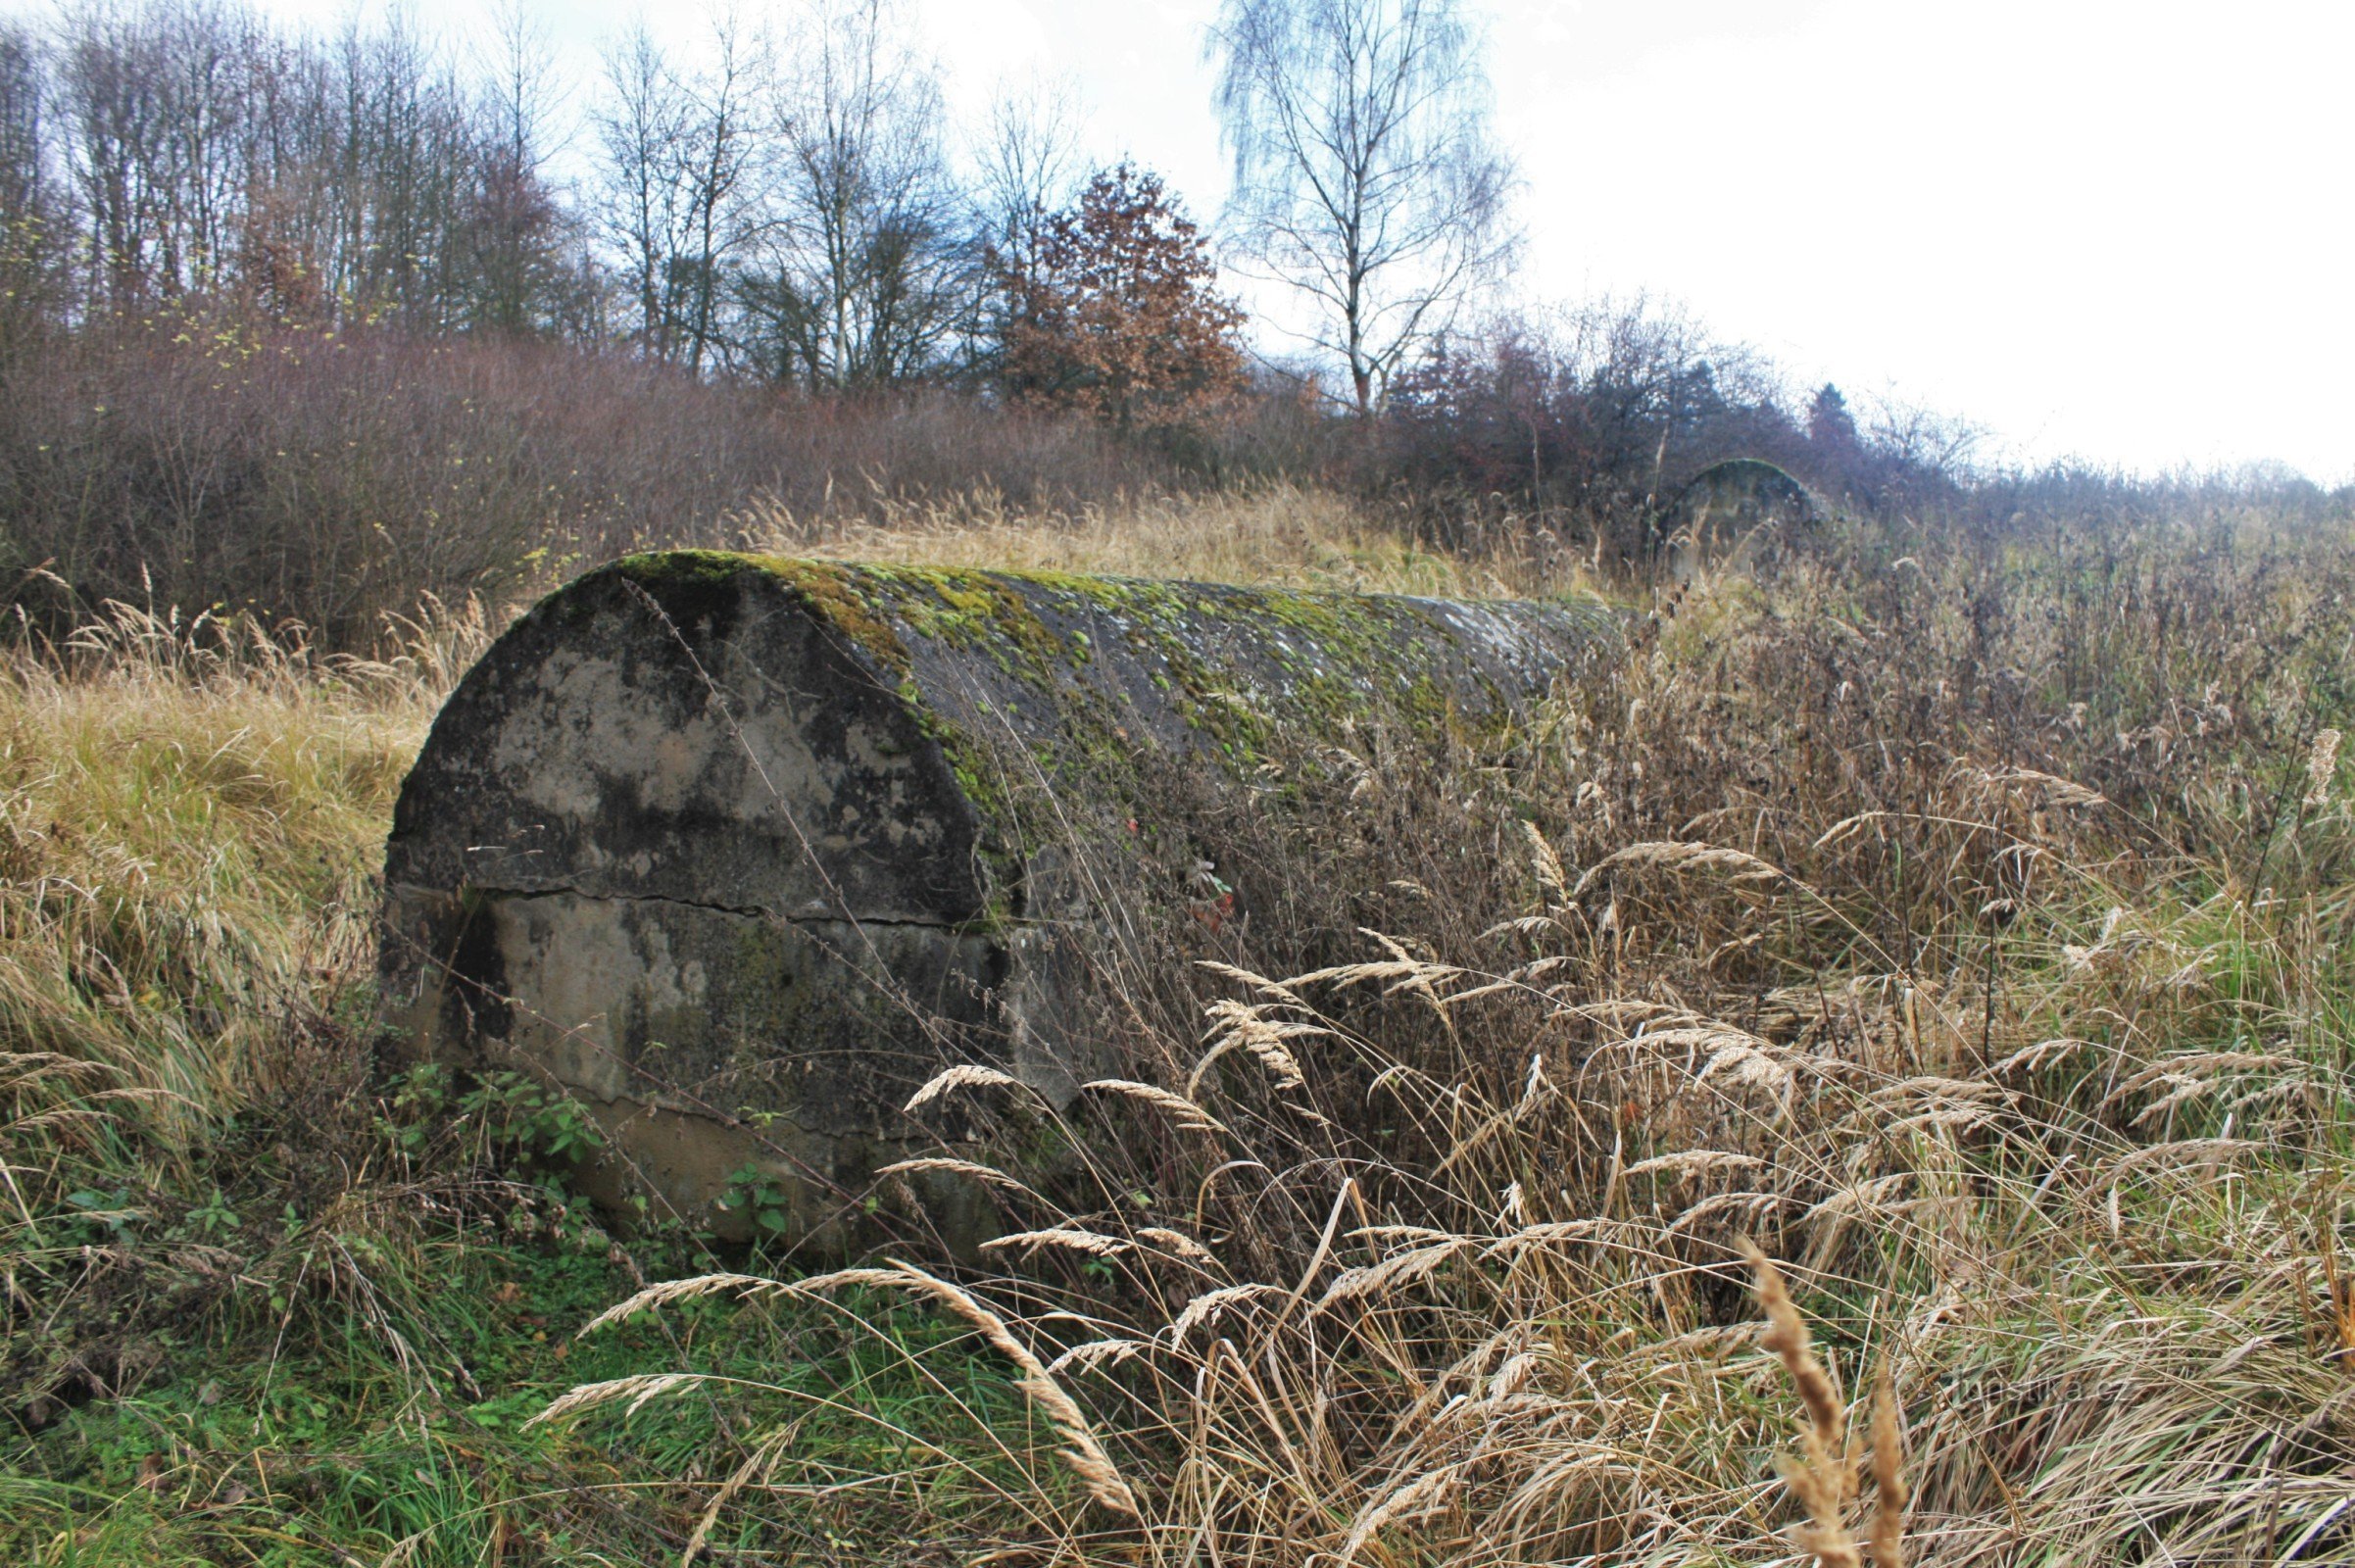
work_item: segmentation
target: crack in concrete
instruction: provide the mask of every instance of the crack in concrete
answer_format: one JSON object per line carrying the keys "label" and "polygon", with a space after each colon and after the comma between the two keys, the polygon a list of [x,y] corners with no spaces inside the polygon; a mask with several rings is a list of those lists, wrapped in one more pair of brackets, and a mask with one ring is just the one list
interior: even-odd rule
{"label": "crack in concrete", "polygon": [[737,906],[681,899],[660,894],[600,893],[572,886],[527,889],[496,887],[470,883],[467,890],[477,897],[527,902],[568,896],[596,903],[661,905],[678,908],[773,921],[792,926],[831,926],[851,929],[873,928],[935,931],[957,935],[973,935],[1033,923],[1014,917],[976,917],[965,920],[839,914],[802,915],[783,913],[763,906]]}

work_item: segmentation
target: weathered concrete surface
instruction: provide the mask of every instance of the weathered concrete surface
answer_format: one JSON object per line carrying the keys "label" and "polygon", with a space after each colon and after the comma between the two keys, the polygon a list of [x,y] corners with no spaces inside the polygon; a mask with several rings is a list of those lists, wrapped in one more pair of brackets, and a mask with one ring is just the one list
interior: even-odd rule
{"label": "weathered concrete surface", "polygon": [[1663,513],[1657,529],[1669,574],[1677,581],[1689,581],[1703,568],[1750,570],[1773,554],[1802,543],[1830,513],[1825,504],[1801,482],[1776,465],[1755,459],[1735,459],[1710,466],[1688,482]]}
{"label": "weathered concrete surface", "polygon": [[[1615,622],[1597,605],[1489,605],[1090,578],[835,565],[701,552],[630,558],[579,579],[520,619],[466,677],[442,712],[403,791],[388,851],[382,971],[391,1042],[404,1056],[525,1063],[588,1104],[610,1136],[588,1184],[610,1202],[634,1195],[737,1233],[746,1216],[714,1207],[754,1169],[791,1196],[790,1233],[822,1233],[921,1132],[899,1107],[947,1062],[989,1062],[1061,1105],[1104,1068],[1071,1005],[1088,944],[1131,886],[1120,828],[1153,760],[1184,753],[1240,773],[1274,725],[1337,726],[1357,715],[1429,725],[1494,723],[1616,648]],[[926,1201],[969,1201],[957,1185]]]}

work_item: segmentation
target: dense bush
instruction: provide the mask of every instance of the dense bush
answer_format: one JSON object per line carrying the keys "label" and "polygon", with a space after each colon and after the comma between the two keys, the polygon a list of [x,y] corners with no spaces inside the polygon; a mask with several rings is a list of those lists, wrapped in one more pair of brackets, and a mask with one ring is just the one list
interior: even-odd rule
{"label": "dense bush", "polygon": [[124,330],[59,336],[0,371],[0,570],[34,603],[91,608],[106,599],[302,620],[338,647],[368,642],[387,612],[410,612],[423,596],[525,593],[578,565],[638,546],[727,543],[747,507],[815,518],[867,515],[888,503],[987,487],[1016,505],[1070,504],[1151,487],[1162,474],[1154,460],[1121,450],[1089,423],[917,390],[861,400],[810,400],[556,345],[259,325],[239,314],[159,313]]}

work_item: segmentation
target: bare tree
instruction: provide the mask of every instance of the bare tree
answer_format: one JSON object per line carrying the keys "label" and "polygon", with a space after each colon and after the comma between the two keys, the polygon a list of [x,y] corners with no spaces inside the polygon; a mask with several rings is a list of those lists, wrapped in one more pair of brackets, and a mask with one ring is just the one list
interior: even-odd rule
{"label": "bare tree", "polygon": [[977,300],[965,322],[961,356],[966,373],[993,374],[1000,367],[1007,332],[1023,309],[1026,292],[1036,278],[1053,217],[1076,196],[1085,168],[1081,153],[1080,114],[1068,83],[1041,77],[1019,85],[1001,85],[972,152],[968,195],[982,267],[976,270]]}
{"label": "bare tree", "polygon": [[392,313],[411,326],[430,330],[462,324],[470,278],[466,230],[474,209],[483,141],[472,97],[451,73],[434,43],[397,12],[371,32],[349,23],[337,48],[345,124],[336,179],[344,220],[334,268],[336,295],[369,311]]}
{"label": "bare tree", "polygon": [[527,7],[522,0],[502,0],[491,9],[486,101],[493,144],[515,165],[536,172],[549,153],[548,134],[565,88],[556,65],[554,38],[544,16]]}
{"label": "bare tree", "polygon": [[755,97],[766,74],[758,45],[749,45],[733,14],[723,14],[713,24],[714,61],[691,85],[692,117],[684,163],[688,227],[682,256],[689,367],[699,371],[719,347],[723,333],[722,278],[730,261],[756,237],[760,221],[753,181],[757,145]]}
{"label": "bare tree", "polygon": [[519,97],[478,91],[400,14],[371,28],[351,21],[329,41],[277,31],[242,0],[88,0],[58,22],[52,95],[90,307],[120,312],[186,297],[238,301],[273,316],[392,317],[418,330],[535,322],[558,214],[528,146],[530,107]]}
{"label": "bare tree", "polygon": [[592,117],[602,158],[596,221],[607,242],[618,256],[624,282],[636,305],[636,335],[641,351],[658,361],[669,359],[676,316],[671,256],[682,226],[685,198],[677,173],[687,136],[692,104],[643,22],[606,51],[607,97]]}
{"label": "bare tree", "polygon": [[1052,217],[1075,195],[1086,171],[1080,148],[1080,115],[1067,83],[1039,78],[1018,86],[1003,86],[992,103],[984,131],[974,151],[971,196],[983,234],[1002,264],[1026,271]]}
{"label": "bare tree", "polygon": [[247,182],[246,135],[252,124],[250,89],[260,25],[251,13],[208,0],[155,0],[132,6],[85,5],[65,15],[62,27],[59,95],[67,123],[68,162],[80,208],[88,220],[88,261],[106,299],[118,309],[216,285],[227,256],[228,223]]}
{"label": "bare tree", "polygon": [[45,201],[47,182],[43,140],[44,87],[36,45],[30,34],[16,23],[0,23],[0,216],[12,223],[37,211]]}
{"label": "bare tree", "polygon": [[1915,484],[1943,485],[1967,478],[1979,448],[1986,442],[1987,431],[1977,423],[1902,397],[1892,390],[1870,398],[1866,437],[1880,465]]}
{"label": "bare tree", "polygon": [[505,0],[492,14],[492,55],[476,116],[478,123],[472,186],[463,236],[467,294],[463,313],[468,325],[515,334],[538,330],[565,312],[559,299],[569,292],[563,252],[574,229],[544,173],[549,132],[560,92],[548,28],[517,0]]}
{"label": "bare tree", "polygon": [[932,368],[973,298],[977,260],[943,146],[944,106],[936,71],[909,44],[890,0],[811,0],[788,51],[795,65],[778,85],[771,178],[773,208],[760,265],[746,271],[740,286],[752,360],[771,374],[800,378],[815,389],[883,386]]}
{"label": "bare tree", "polygon": [[[771,71],[764,36],[723,15],[694,71],[673,65],[642,26],[608,52],[604,89],[586,119],[596,156],[584,202],[548,175],[558,87],[526,0],[505,0],[472,55],[444,47],[399,12],[320,36],[279,29],[249,0],[65,0],[46,36],[0,27],[0,182],[7,266],[43,241],[50,314],[62,319],[139,315],[160,306],[251,311],[263,318],[371,321],[413,330],[605,335],[609,303],[642,353],[700,371],[748,367],[829,389],[885,384],[949,368],[983,339],[983,234],[1022,229],[1029,243],[1068,173],[1068,111],[1045,99],[1002,117],[978,203],[950,172],[938,73],[914,48],[891,0],[803,0],[787,74]],[[35,291],[19,286],[0,303],[31,309]]]}
{"label": "bare tree", "polygon": [[1229,217],[1239,245],[1261,275],[1299,291],[1314,319],[1304,334],[1313,347],[1341,362],[1359,415],[1378,408],[1392,375],[1414,349],[1445,331],[1456,310],[1503,266],[1515,243],[1506,213],[1513,166],[1490,136],[1487,79],[1460,0],[1226,0],[1209,44],[1220,71],[1215,100],[1236,172]]}
{"label": "bare tree", "polygon": [[608,101],[594,117],[604,161],[599,226],[621,257],[625,281],[637,304],[640,345],[650,356],[702,369],[724,339],[722,280],[729,264],[757,234],[760,221],[752,179],[757,143],[754,117],[761,59],[730,15],[715,22],[712,64],[693,77],[675,72],[642,23],[607,55]]}
{"label": "bare tree", "polygon": [[37,48],[30,34],[14,24],[0,24],[0,364],[11,360],[52,306],[51,290],[55,272],[59,236],[45,132],[45,89]]}

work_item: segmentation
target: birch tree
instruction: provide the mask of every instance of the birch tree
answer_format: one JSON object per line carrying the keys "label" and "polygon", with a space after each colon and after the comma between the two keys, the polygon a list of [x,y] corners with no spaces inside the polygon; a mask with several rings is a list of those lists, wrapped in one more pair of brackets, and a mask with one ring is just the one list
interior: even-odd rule
{"label": "birch tree", "polygon": [[1461,0],[1226,0],[1209,41],[1218,75],[1215,101],[1235,173],[1228,222],[1250,272],[1297,292],[1305,310],[1304,338],[1347,375],[1349,404],[1362,416],[1378,409],[1392,374],[1420,345],[1443,333],[1465,303],[1503,268],[1516,243],[1507,209],[1514,169],[1491,135],[1487,78]]}

